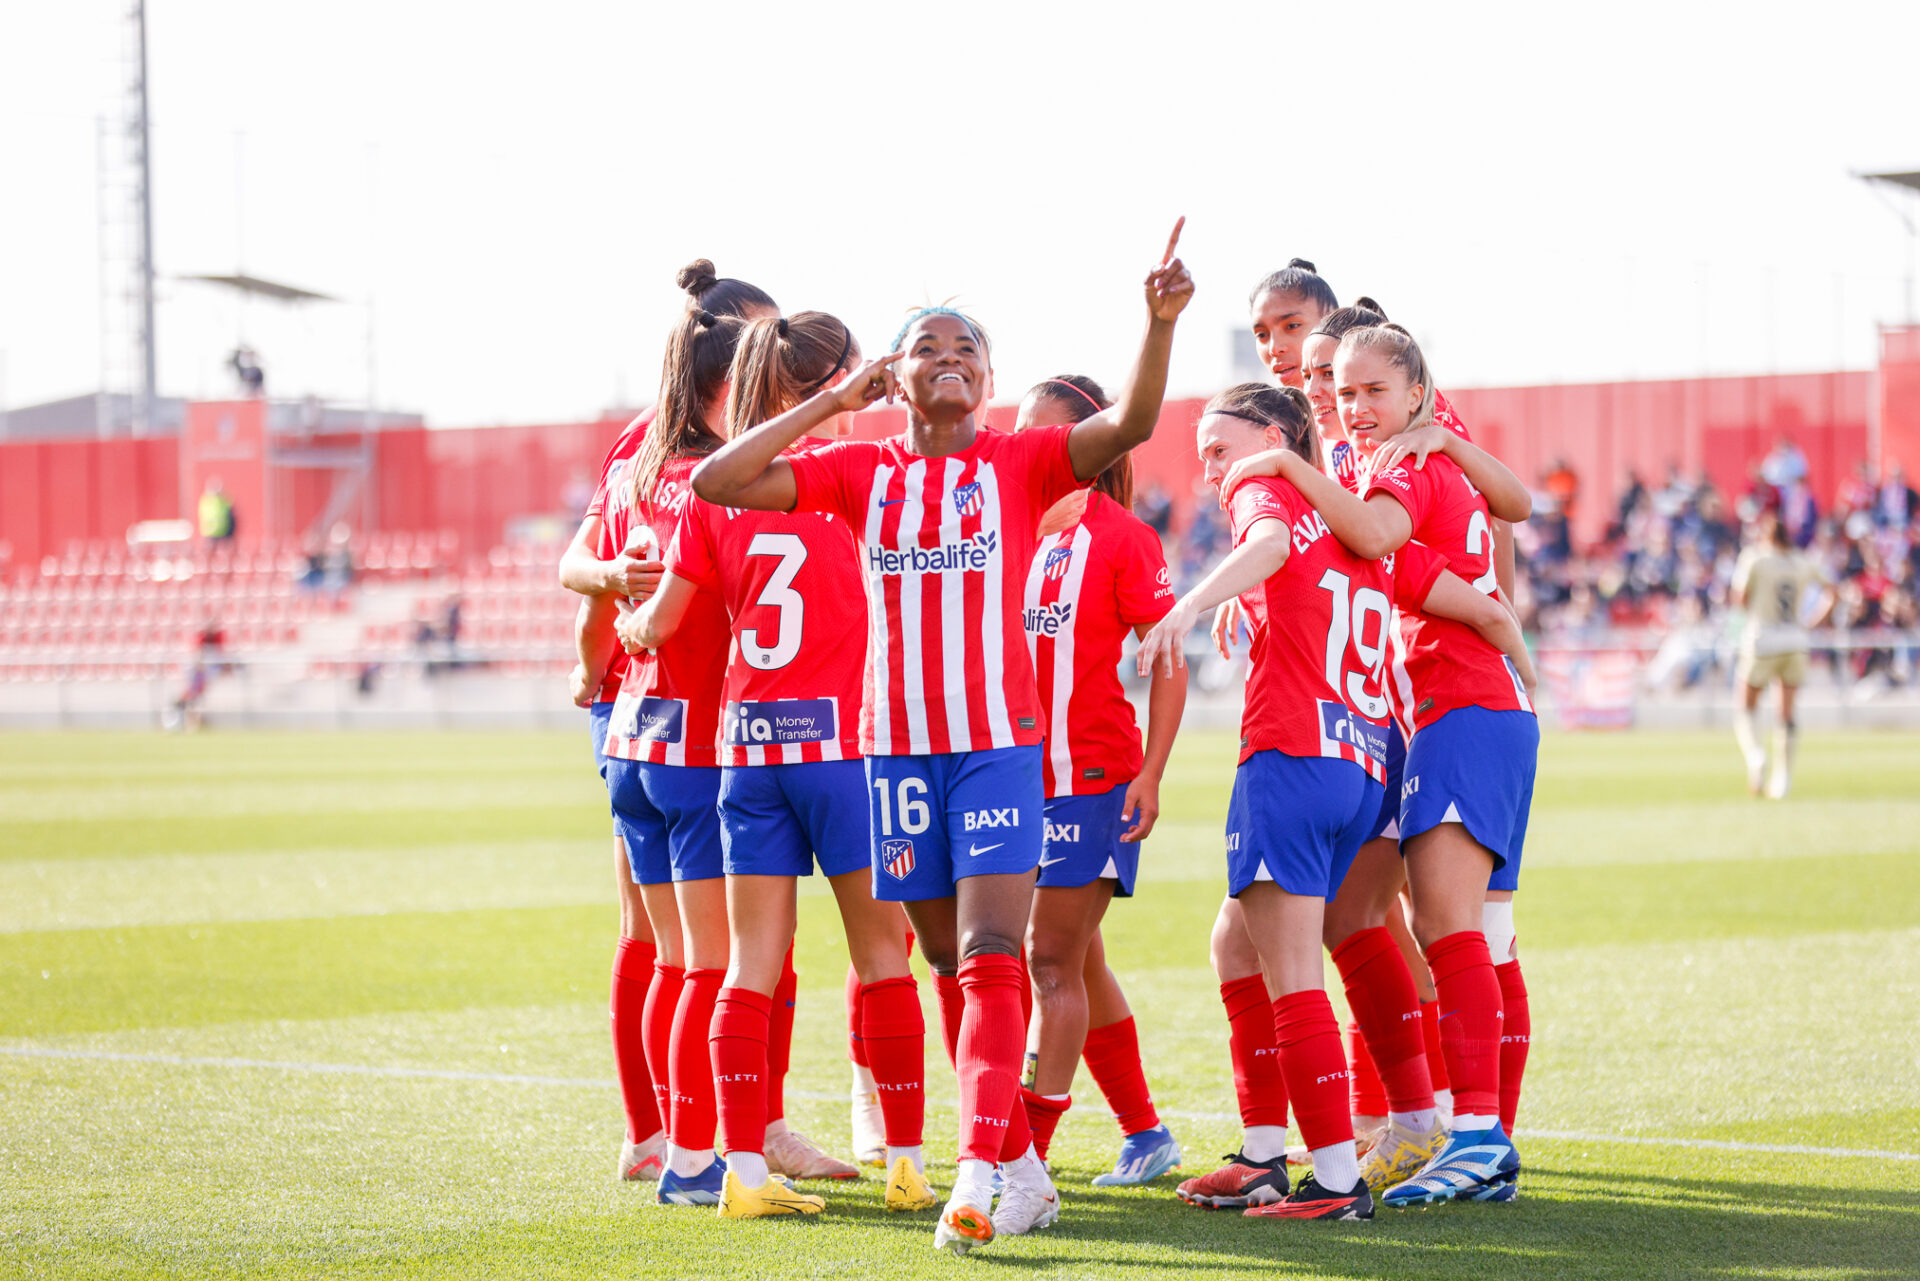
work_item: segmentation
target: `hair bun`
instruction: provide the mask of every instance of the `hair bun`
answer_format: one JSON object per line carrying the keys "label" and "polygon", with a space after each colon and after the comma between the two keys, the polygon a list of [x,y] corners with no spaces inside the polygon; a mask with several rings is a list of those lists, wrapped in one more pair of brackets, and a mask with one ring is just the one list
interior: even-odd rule
{"label": "hair bun", "polygon": [[1353,300],[1352,307],[1361,308],[1371,311],[1380,316],[1383,320],[1387,318],[1388,314],[1382,305],[1369,296],[1363,295]]}
{"label": "hair bun", "polygon": [[1287,267],[1294,268],[1318,274],[1314,262],[1297,257],[1289,260]]}
{"label": "hair bun", "polygon": [[712,287],[718,280],[716,269],[710,260],[697,259],[680,269],[676,277],[678,287],[697,297]]}

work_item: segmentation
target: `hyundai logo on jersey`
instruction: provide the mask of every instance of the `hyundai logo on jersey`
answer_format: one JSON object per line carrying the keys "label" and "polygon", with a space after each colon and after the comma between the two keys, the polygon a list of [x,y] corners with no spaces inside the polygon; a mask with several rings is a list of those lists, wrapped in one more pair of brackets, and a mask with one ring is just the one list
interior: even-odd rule
{"label": "hyundai logo on jersey", "polygon": [[664,743],[677,743],[683,740],[687,704],[682,700],[645,696],[629,699],[623,696],[617,705],[610,726],[610,734],[625,738]]}
{"label": "hyundai logo on jersey", "polygon": [[916,862],[913,844],[910,840],[889,840],[882,842],[880,850],[882,869],[897,880],[904,880],[913,870]]}
{"label": "hyundai logo on jersey", "polygon": [[1047,554],[1044,565],[1045,577],[1051,581],[1058,581],[1066,576],[1072,561],[1072,549],[1068,545],[1051,549]]}
{"label": "hyundai logo on jersey", "polygon": [[725,743],[732,746],[818,742],[830,741],[836,737],[835,705],[832,699],[729,702],[726,707],[724,726]]}
{"label": "hyundai logo on jersey", "polygon": [[985,572],[990,566],[997,551],[997,531],[983,531],[964,541],[943,544],[932,548],[911,547],[900,551],[871,545],[867,549],[869,569],[884,574],[918,574],[941,573],[953,570]]}
{"label": "hyundai logo on jersey", "polygon": [[973,516],[981,514],[984,508],[985,499],[981,484],[974,482],[956,487],[952,496],[956,511],[962,516]]}
{"label": "hyundai logo on jersey", "polygon": [[1321,722],[1323,746],[1345,745],[1365,754],[1375,762],[1384,762],[1387,750],[1387,731],[1385,727],[1360,718],[1344,704],[1320,700],[1318,704]]}

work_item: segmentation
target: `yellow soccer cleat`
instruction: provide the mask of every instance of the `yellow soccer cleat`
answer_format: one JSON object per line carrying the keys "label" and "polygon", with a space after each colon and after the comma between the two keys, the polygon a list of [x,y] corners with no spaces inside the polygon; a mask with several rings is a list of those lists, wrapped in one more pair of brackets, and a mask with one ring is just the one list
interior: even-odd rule
{"label": "yellow soccer cleat", "polygon": [[767,1183],[757,1189],[744,1186],[735,1174],[729,1170],[725,1177],[717,1212],[722,1218],[743,1219],[797,1214],[804,1215],[819,1214],[824,1208],[824,1198],[797,1192],[779,1178],[770,1176]]}
{"label": "yellow soccer cleat", "polygon": [[884,1202],[887,1211],[915,1211],[933,1208],[937,1203],[937,1197],[922,1171],[915,1167],[910,1157],[902,1156],[895,1161],[888,1176]]}
{"label": "yellow soccer cleat", "polygon": [[1396,1123],[1389,1123],[1362,1159],[1360,1165],[1361,1178],[1373,1192],[1377,1193],[1410,1179],[1441,1151],[1448,1138],[1447,1130],[1438,1124],[1430,1131],[1423,1133],[1411,1131]]}

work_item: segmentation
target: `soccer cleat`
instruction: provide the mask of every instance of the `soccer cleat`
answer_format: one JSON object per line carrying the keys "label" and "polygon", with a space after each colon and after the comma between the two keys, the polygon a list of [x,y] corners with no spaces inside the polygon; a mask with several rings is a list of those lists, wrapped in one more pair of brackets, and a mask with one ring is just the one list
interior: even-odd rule
{"label": "soccer cleat", "polygon": [[1506,1202],[1517,1196],[1520,1161],[1516,1148],[1497,1123],[1481,1132],[1452,1135],[1442,1149],[1413,1177],[1386,1190],[1380,1202],[1390,1208],[1455,1200]]}
{"label": "soccer cleat", "polygon": [[895,1161],[889,1173],[884,1196],[884,1208],[889,1211],[915,1211],[931,1208],[937,1204],[937,1199],[923,1172],[915,1166],[910,1157],[902,1156]]}
{"label": "soccer cleat", "polygon": [[715,1205],[719,1203],[724,1186],[725,1164],[717,1159],[699,1174],[681,1177],[670,1168],[663,1169],[659,1177],[656,1199],[661,1205],[698,1206]]}
{"label": "soccer cleat", "polygon": [[859,1177],[858,1167],[825,1154],[810,1139],[796,1131],[789,1129],[776,1133],[768,1133],[764,1139],[765,1157],[770,1172],[796,1179],[854,1179]]}
{"label": "soccer cleat", "polygon": [[973,1246],[991,1242],[995,1229],[990,1215],[970,1202],[952,1201],[944,1210],[936,1227],[933,1244],[934,1250],[947,1249],[957,1255],[965,1255]]}
{"label": "soccer cleat", "polygon": [[1440,1152],[1448,1137],[1446,1130],[1438,1125],[1426,1133],[1413,1132],[1391,1121],[1379,1138],[1365,1153],[1360,1162],[1360,1176],[1370,1190],[1379,1192],[1412,1178]]}
{"label": "soccer cleat", "polygon": [[1028,1177],[1022,1178],[1009,1174],[992,1217],[992,1227],[996,1235],[1019,1235],[1052,1225],[1059,1218],[1059,1198],[1057,1190],[1042,1165],[1037,1160],[1029,1163]]}
{"label": "soccer cleat", "polygon": [[666,1137],[664,1129],[649,1139],[637,1144],[631,1141],[624,1142],[617,1170],[619,1178],[626,1181],[656,1181],[663,1171]]}
{"label": "soccer cleat", "polygon": [[1184,1156],[1177,1142],[1164,1125],[1160,1125],[1126,1137],[1113,1170],[1096,1176],[1092,1181],[1093,1187],[1134,1186],[1146,1183],[1180,1166]]}
{"label": "soccer cleat", "polygon": [[884,1119],[876,1091],[863,1091],[855,1085],[851,1099],[851,1146],[858,1164],[886,1169],[886,1148]]}
{"label": "soccer cleat", "polygon": [[[1351,1122],[1356,1153],[1362,1156],[1382,1137],[1388,1124],[1388,1117],[1352,1114]],[[1311,1159],[1311,1151],[1304,1144],[1288,1146],[1286,1156],[1289,1164],[1308,1165]]]}
{"label": "soccer cleat", "polygon": [[1374,1203],[1365,1181],[1358,1182],[1352,1190],[1345,1192],[1333,1192],[1320,1185],[1315,1177],[1309,1175],[1290,1195],[1276,1202],[1250,1207],[1243,1212],[1246,1217],[1261,1217],[1340,1221],[1364,1220],[1374,1218]]}
{"label": "soccer cleat", "polygon": [[724,1174],[723,1188],[718,1201],[718,1215],[723,1218],[740,1219],[798,1214],[803,1215],[819,1214],[824,1208],[825,1203],[822,1197],[797,1192],[778,1176],[770,1176],[766,1184],[758,1188],[748,1188],[730,1171]]}
{"label": "soccer cleat", "polygon": [[1208,1209],[1232,1209],[1277,1202],[1289,1193],[1289,1184],[1285,1158],[1281,1157],[1265,1162],[1255,1162],[1240,1152],[1222,1158],[1229,1164],[1209,1174],[1181,1182],[1175,1193],[1186,1203]]}

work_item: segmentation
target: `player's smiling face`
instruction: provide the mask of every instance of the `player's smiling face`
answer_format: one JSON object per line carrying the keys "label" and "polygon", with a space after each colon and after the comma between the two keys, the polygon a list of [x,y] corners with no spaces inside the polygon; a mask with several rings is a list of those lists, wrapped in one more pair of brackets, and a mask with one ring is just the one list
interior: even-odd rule
{"label": "player's smiling face", "polygon": [[1334,389],[1333,360],[1340,340],[1325,334],[1312,334],[1304,342],[1301,356],[1305,380],[1304,388],[1313,412],[1316,427],[1323,439],[1331,441],[1340,438],[1340,425]]}
{"label": "player's smiling face", "polygon": [[1324,316],[1314,302],[1295,295],[1270,290],[1255,300],[1251,310],[1250,322],[1259,359],[1276,384],[1298,388],[1302,387],[1302,344],[1311,330]]}
{"label": "player's smiling face", "polygon": [[960,318],[933,314],[914,323],[903,345],[904,357],[899,364],[899,379],[907,400],[925,419],[955,419],[977,410],[986,396],[988,374],[985,354],[974,331]]}
{"label": "player's smiling face", "polygon": [[1405,430],[1423,398],[1424,388],[1413,382],[1382,353],[1368,348],[1345,348],[1334,360],[1334,386],[1340,422],[1355,443],[1368,450]]}
{"label": "player's smiling face", "polygon": [[1202,416],[1196,428],[1196,444],[1206,483],[1218,491],[1227,473],[1237,461],[1279,445],[1279,435],[1275,429],[1227,414],[1210,413]]}

